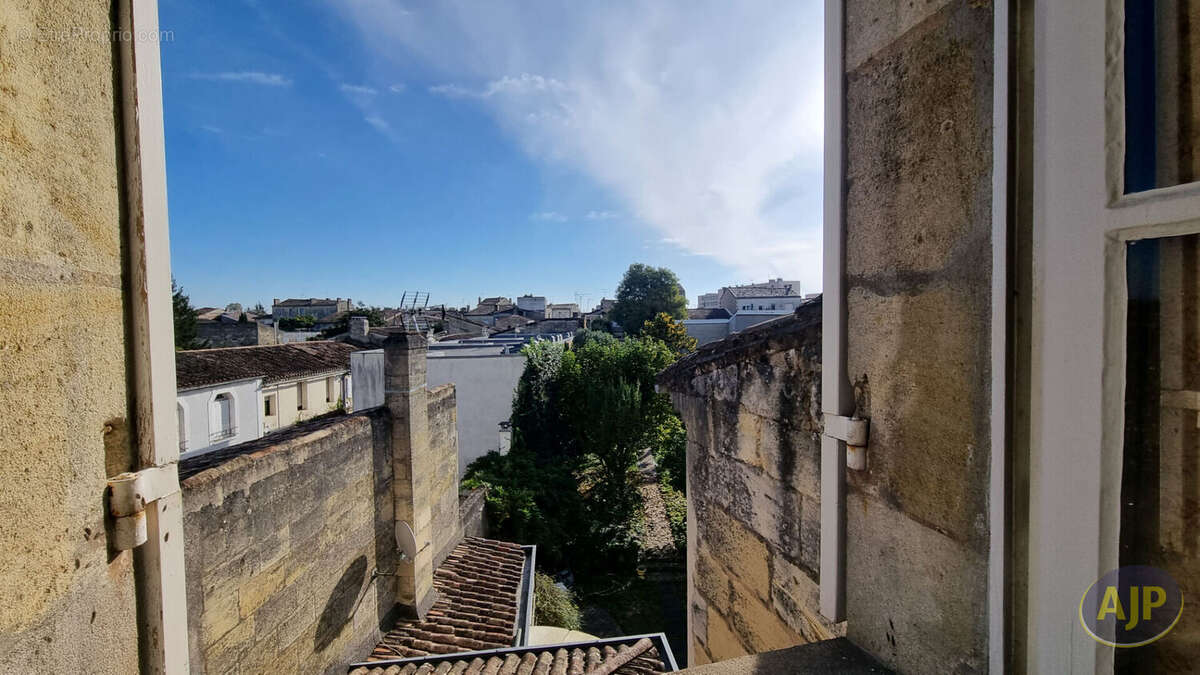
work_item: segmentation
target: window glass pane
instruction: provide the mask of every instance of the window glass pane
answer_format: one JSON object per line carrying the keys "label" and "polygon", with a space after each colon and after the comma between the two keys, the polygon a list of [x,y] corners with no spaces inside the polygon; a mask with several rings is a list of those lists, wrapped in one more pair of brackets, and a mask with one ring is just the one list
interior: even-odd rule
{"label": "window glass pane", "polygon": [[1178,625],[1164,638],[1148,646],[1114,650],[1118,673],[1192,673],[1200,659],[1200,612],[1187,610],[1200,596],[1200,455],[1200,234],[1131,243],[1128,248],[1128,280],[1127,369],[1123,465],[1122,469],[1120,566],[1149,565],[1167,570],[1181,588],[1186,606]]}
{"label": "window glass pane", "polygon": [[1125,0],[1125,97],[1126,127],[1125,192],[1133,192],[1191,182],[1200,179],[1200,156],[1196,151],[1200,137],[1200,34],[1191,29],[1200,30],[1200,0]]}

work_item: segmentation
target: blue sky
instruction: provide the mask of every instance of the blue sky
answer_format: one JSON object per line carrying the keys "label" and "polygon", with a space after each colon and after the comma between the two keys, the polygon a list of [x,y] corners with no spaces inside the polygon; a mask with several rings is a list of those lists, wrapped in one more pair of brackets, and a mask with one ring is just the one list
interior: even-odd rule
{"label": "blue sky", "polygon": [[693,304],[697,294],[728,284],[781,276],[802,280],[805,293],[820,289],[821,11],[819,2],[544,2],[536,0],[442,0],[426,3],[391,0],[160,0],[160,25],[174,36],[162,46],[173,273],[197,306],[271,301],[273,297],[346,296],[372,304],[395,305],[406,288],[430,291],[433,303],[473,304],[478,296],[540,294],[561,302],[612,296],[625,268],[634,261],[666,266],[677,272]]}

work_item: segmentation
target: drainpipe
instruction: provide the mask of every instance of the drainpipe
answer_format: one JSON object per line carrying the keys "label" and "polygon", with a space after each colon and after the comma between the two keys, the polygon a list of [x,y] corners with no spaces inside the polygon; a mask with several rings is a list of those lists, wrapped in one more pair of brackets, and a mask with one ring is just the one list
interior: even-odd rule
{"label": "drainpipe", "polygon": [[132,416],[137,447],[138,471],[110,478],[109,509],[113,516],[109,542],[118,550],[133,550],[138,612],[139,659],[142,673],[186,674],[189,670],[181,495],[177,468],[179,458],[170,266],[158,22],[156,0],[118,0],[117,11],[120,70],[120,122],[123,138],[123,173],[126,220],[124,224],[128,256],[125,296],[129,306],[128,350],[132,374]]}
{"label": "drainpipe", "polygon": [[846,351],[844,188],[844,0],[825,0],[825,60],[823,252],[822,363],[822,410],[825,421],[825,431],[822,437],[821,470],[820,611],[825,618],[835,623],[845,620],[845,533],[846,489],[845,484],[846,442],[831,434],[833,426],[853,413],[853,399],[847,374]]}

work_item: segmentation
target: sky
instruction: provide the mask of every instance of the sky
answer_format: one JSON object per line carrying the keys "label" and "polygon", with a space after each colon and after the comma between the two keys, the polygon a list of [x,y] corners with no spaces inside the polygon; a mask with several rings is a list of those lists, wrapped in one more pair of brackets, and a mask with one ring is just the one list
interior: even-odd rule
{"label": "sky", "polygon": [[624,271],[633,261],[670,268],[678,275],[693,306],[697,295],[726,285],[781,277],[800,280],[802,293],[820,290],[822,10],[817,0],[544,1],[540,0],[159,0],[160,27],[171,34],[161,45],[173,275],[198,307],[297,297],[350,297],[370,305],[397,306],[404,291],[429,291],[432,304],[473,305],[480,296],[532,294],[592,306],[614,293]]}

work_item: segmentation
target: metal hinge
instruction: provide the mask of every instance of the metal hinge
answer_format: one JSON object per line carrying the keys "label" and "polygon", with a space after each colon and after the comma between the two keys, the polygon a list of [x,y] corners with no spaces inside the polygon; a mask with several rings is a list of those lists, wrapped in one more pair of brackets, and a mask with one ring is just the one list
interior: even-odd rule
{"label": "metal hinge", "polygon": [[161,499],[180,491],[177,464],[172,463],[164,466],[152,467],[135,472],[123,473],[108,479],[110,495],[109,509],[114,524],[110,542],[114,549],[120,551],[134,549],[147,541],[146,507]]}
{"label": "metal hinge", "polygon": [[864,470],[866,466],[866,449],[869,437],[869,420],[864,418],[839,416],[826,413],[824,417],[824,431],[825,435],[846,443],[846,463],[848,468],[855,470]]}

